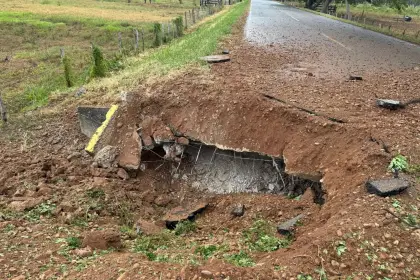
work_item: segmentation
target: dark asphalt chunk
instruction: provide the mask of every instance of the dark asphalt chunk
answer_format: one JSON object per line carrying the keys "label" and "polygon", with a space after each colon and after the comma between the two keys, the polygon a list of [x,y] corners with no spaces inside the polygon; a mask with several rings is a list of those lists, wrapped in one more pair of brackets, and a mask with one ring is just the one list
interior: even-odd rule
{"label": "dark asphalt chunk", "polygon": [[398,194],[402,192],[407,189],[410,185],[408,181],[403,180],[403,179],[394,178],[392,179],[388,179],[372,181],[368,181],[366,184],[367,190],[370,193],[375,194],[379,196],[384,197]]}

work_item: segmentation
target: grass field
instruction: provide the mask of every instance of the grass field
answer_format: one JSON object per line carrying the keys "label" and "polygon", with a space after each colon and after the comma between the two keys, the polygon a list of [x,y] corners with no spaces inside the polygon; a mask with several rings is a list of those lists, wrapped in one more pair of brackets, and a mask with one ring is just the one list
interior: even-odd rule
{"label": "grass field", "polygon": [[[84,85],[89,78],[91,59],[91,47],[92,43],[100,47],[107,61],[110,70],[120,70],[123,66],[120,62],[128,55],[133,55],[134,41],[134,29],[145,31],[145,47],[150,48],[153,43],[153,26],[154,22],[167,23],[195,7],[198,1],[192,0],[175,1],[165,0],[159,0],[146,3],[136,0],[129,1],[117,0],[100,1],[94,0],[22,0],[12,1],[0,0],[0,81],[2,86],[0,93],[5,101],[10,112],[19,112],[47,104],[50,92],[67,90],[60,53],[61,47],[70,62],[74,87]],[[122,49],[119,48],[119,33],[121,33]]]}

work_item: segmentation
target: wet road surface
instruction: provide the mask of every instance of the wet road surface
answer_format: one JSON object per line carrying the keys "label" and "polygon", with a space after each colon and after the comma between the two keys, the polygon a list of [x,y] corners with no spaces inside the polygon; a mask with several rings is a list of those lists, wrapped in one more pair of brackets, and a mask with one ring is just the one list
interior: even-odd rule
{"label": "wet road surface", "polygon": [[326,75],[336,74],[340,75],[357,74],[388,71],[397,69],[412,68],[420,65],[420,47],[410,43],[335,20],[284,5],[275,1],[267,0],[252,0],[251,7],[245,30],[245,37],[251,43],[261,45],[277,44],[294,53],[299,54],[301,62],[311,63],[317,67],[317,71]]}

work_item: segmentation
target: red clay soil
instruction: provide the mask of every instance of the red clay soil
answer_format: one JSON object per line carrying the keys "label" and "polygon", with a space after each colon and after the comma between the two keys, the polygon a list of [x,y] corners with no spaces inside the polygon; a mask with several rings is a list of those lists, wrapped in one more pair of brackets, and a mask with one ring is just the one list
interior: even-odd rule
{"label": "red clay soil", "polygon": [[[364,184],[369,178],[392,177],[387,171],[387,164],[398,151],[407,156],[412,164],[420,163],[420,104],[415,104],[402,110],[392,111],[377,108],[374,101],[376,96],[406,100],[414,97],[420,87],[419,70],[394,73],[375,73],[358,82],[319,79],[316,74],[303,70],[289,72],[290,65],[299,65],[297,54],[282,51],[280,46],[262,48],[249,45],[242,40],[243,21],[234,28],[234,34],[222,46],[231,50],[231,62],[211,65],[210,70],[195,69],[138,91],[130,105],[123,105],[114,122],[124,124],[115,128],[110,139],[116,145],[123,136],[153,117],[189,136],[211,144],[236,150],[248,150],[285,158],[287,172],[312,178],[322,178],[326,201],[322,206],[314,204],[309,191],[298,201],[281,196],[264,194],[236,194],[216,195],[197,190],[181,181],[172,181],[167,165],[158,170],[149,169],[128,180],[120,180],[116,170],[91,167],[92,159],[82,151],[87,139],[79,132],[74,107],[50,119],[37,118],[3,127],[0,139],[0,201],[2,212],[0,216],[0,274],[4,280],[22,275],[28,279],[310,279],[305,276],[310,275],[315,279],[324,279],[322,271],[331,279],[420,279],[420,231],[396,218],[419,217],[419,184],[414,175],[402,174],[413,183],[408,192],[391,199],[367,194]],[[162,217],[168,210],[178,206],[185,207],[206,201],[210,206],[196,219],[197,229],[174,240],[187,243],[183,248],[168,249],[169,258],[180,255],[178,261],[150,261],[145,254],[133,252],[136,234],[121,225],[131,224],[140,218],[163,227]],[[264,220],[277,224],[301,214],[305,214],[293,237],[293,242],[289,247],[271,252],[246,251],[256,264],[251,267],[238,267],[228,262],[225,255],[247,250],[242,241],[242,233],[251,227],[255,220]],[[118,251],[107,251],[87,257],[78,256],[74,250],[66,247],[67,237],[83,237],[86,231],[113,229],[121,232],[124,247]],[[195,252],[196,246],[225,245],[230,249],[215,254],[208,259],[200,259]],[[13,201],[25,202],[22,208],[39,196],[44,203],[42,209],[22,212],[10,209]],[[243,217],[233,218],[229,211],[237,203],[245,203],[246,211]],[[262,95],[270,95],[286,103],[268,99]],[[302,111],[298,107],[316,112],[318,116]],[[328,118],[345,121],[339,123]]]}

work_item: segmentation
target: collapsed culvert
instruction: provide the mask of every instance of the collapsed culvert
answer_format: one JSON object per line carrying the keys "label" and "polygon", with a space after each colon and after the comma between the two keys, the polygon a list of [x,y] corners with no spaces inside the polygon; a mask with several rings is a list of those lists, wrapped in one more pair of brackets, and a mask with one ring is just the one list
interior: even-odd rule
{"label": "collapsed culvert", "polygon": [[321,182],[290,175],[285,172],[285,161],[281,158],[273,157],[256,152],[240,152],[228,149],[222,149],[217,146],[181,137],[174,140],[162,140],[156,141],[148,135],[146,141],[143,140],[143,148],[141,160],[144,169],[165,169],[169,172],[174,180],[181,180],[186,182],[194,188],[218,194],[237,193],[266,193],[284,195],[292,198],[300,196],[308,189],[312,190],[315,203],[320,204],[325,202],[324,193]]}

